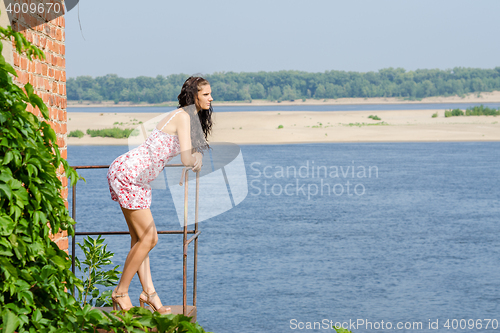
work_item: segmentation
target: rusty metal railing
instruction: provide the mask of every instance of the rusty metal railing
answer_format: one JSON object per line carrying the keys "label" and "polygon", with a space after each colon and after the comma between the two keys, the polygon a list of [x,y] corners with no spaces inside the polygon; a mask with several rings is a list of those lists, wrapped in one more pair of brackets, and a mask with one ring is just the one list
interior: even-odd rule
{"label": "rusty metal railing", "polygon": [[[188,245],[194,241],[193,268],[193,305],[196,309],[196,304],[197,266],[197,258],[198,238],[201,232],[198,228],[198,209],[199,187],[199,172],[196,172],[195,216],[194,230],[187,230],[188,210],[188,173],[191,167],[185,167],[181,164],[168,164],[164,167],[183,167],[180,186],[184,178],[184,223],[183,230],[171,230],[157,231],[158,234],[183,234],[183,314],[187,316],[187,263]],[[75,273],[75,257],[76,245],[75,240],[76,236],[99,235],[122,235],[131,234],[127,231],[103,231],[81,232],[76,232],[76,224],[75,227],[75,232],[72,238],[72,272]],[[76,184],[72,188],[72,217],[76,222]],[[93,166],[72,166],[73,169],[100,169],[109,168],[109,165],[97,165]],[[194,234],[188,240],[187,236],[188,234]],[[73,294],[76,292],[73,289]]]}

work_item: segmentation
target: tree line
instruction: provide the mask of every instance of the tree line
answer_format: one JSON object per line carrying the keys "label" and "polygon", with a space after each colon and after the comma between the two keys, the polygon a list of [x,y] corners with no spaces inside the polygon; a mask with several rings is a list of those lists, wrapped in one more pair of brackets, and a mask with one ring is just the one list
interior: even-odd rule
{"label": "tree line", "polygon": [[[493,69],[485,69],[457,67],[449,70],[429,69],[420,69],[413,71],[407,71],[402,68],[390,68],[382,69],[377,72],[366,72],[326,71],[322,73],[313,73],[298,71],[256,72],[219,72],[204,76],[211,84],[214,101],[250,101],[254,99],[265,99],[277,101],[313,98],[322,99],[332,99],[348,97],[396,97],[414,100],[426,97],[455,95],[462,96],[466,94],[500,90],[500,66]],[[117,103],[122,101],[156,103],[176,101],[183,83],[190,75],[182,74],[175,74],[167,76],[122,78],[114,74],[98,77],[82,76],[67,79],[67,95],[69,100],[87,100],[94,101],[113,100]]]}

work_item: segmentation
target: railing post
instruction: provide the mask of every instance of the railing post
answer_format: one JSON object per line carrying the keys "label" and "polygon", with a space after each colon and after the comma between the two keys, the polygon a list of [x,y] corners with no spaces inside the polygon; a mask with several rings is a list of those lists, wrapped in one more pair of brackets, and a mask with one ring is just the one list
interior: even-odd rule
{"label": "railing post", "polygon": [[[196,308],[197,289],[197,253],[198,241],[198,237],[196,237],[194,241],[194,248],[193,281],[193,306],[195,306]],[[195,205],[195,235],[198,231],[198,210],[199,188],[199,172],[196,172],[196,182]]]}
{"label": "railing post", "polygon": [[[74,226],[74,232],[72,236],[72,272],[75,276],[75,248],[76,250],[75,240],[76,224]],[[74,221],[76,217],[76,185],[75,183],[72,187],[72,217]],[[73,285],[73,296],[75,296],[75,288]]]}
{"label": "railing post", "polygon": [[182,170],[185,172],[185,180],[184,187],[185,185],[184,198],[184,217],[183,238],[183,315],[187,315],[187,250],[188,246],[187,241],[187,232],[188,210],[188,168]]}

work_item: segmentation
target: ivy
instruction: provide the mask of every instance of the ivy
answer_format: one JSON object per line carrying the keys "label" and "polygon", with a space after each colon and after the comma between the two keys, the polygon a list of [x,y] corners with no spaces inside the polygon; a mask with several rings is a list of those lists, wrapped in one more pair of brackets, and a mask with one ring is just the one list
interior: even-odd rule
{"label": "ivy", "polygon": [[[115,332],[142,332],[157,326],[160,332],[205,332],[198,324],[191,324],[188,317],[180,315],[161,315],[138,308],[124,314],[108,314],[92,308],[90,304],[81,305],[68,291],[77,288],[80,292],[84,290],[82,283],[70,270],[71,262],[67,254],[51,240],[50,234],[65,229],[70,236],[74,234],[73,223],[60,192],[63,188],[56,171],[61,165],[72,186],[79,180],[79,176],[60,155],[55,132],[46,121],[49,117],[48,109],[29,83],[20,88],[13,81],[11,76],[17,76],[15,70],[0,53],[0,329],[1,333],[24,332],[94,332],[99,328]],[[27,41],[23,35],[13,31],[10,27],[0,28],[0,39],[14,42],[17,53],[26,55],[29,60],[45,58],[43,52]],[[43,120],[26,110],[28,105],[40,110]]]}

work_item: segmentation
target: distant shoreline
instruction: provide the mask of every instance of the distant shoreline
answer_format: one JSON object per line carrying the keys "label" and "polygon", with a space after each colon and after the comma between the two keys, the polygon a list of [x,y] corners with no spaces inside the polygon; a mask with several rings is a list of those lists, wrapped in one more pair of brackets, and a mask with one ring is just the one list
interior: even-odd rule
{"label": "distant shoreline", "polygon": [[[271,106],[284,105],[288,106],[297,105],[348,105],[385,104],[403,104],[456,103],[500,103],[500,91],[486,92],[478,94],[469,94],[463,97],[456,96],[443,96],[429,97],[418,100],[407,100],[393,97],[387,98],[382,97],[366,98],[350,98],[328,99],[312,99],[276,102],[265,100],[253,100],[252,102],[232,101],[213,102],[213,107],[222,106]],[[98,107],[177,107],[177,102],[171,102],[156,104],[150,104],[146,103],[134,104],[130,102],[121,102],[116,104],[112,101],[106,101],[99,103],[72,101],[67,101],[67,107],[79,108]]]}

